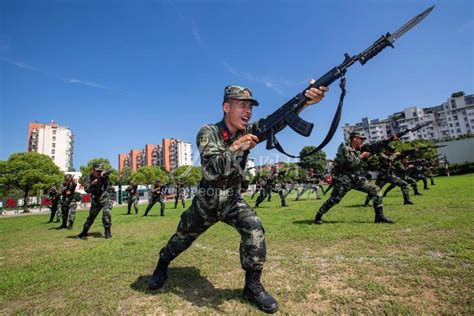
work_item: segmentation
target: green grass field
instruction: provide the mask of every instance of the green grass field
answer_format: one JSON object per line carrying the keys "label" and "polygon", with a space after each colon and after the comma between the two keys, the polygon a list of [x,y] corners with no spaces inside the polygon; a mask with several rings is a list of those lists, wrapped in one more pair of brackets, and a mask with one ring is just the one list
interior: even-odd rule
{"label": "green grass field", "polygon": [[[365,195],[354,190],[324,217],[326,223],[320,226],[310,225],[322,201],[311,199],[294,202],[294,196],[288,199],[290,207],[280,208],[278,196],[256,209],[265,226],[268,253],[262,282],[279,302],[281,314],[329,314],[474,314],[474,174],[447,178],[435,178],[437,184],[413,199],[415,206],[403,206],[400,190],[396,189],[385,199],[385,214],[398,222],[393,225],[373,224],[373,209],[362,207]],[[49,214],[0,219],[0,314],[159,314],[175,312],[181,314],[256,314],[260,312],[239,299],[245,278],[240,266],[238,250],[240,237],[234,229],[220,222],[203,235],[185,252],[171,264],[167,283],[161,291],[147,292],[146,285],[155,265],[159,250],[174,232],[183,209],[167,209],[165,217],[160,217],[157,204],[149,217],[142,217],[146,205],[140,205],[140,216],[126,214],[126,207],[113,208],[112,240],[104,240],[101,213],[90,231],[93,236],[84,241],[71,238],[80,232],[88,212],[78,212],[74,231],[55,230],[56,224],[46,224]]]}

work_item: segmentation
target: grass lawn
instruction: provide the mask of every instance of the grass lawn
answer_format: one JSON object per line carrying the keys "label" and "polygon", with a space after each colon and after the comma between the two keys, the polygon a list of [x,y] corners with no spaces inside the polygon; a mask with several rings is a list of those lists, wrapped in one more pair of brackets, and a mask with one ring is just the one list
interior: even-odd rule
{"label": "grass lawn", "polygon": [[[474,314],[474,175],[452,177],[435,178],[436,184],[429,190],[420,190],[423,195],[411,197],[415,205],[403,206],[401,192],[395,188],[384,201],[386,215],[397,221],[395,225],[373,224],[374,209],[362,207],[365,197],[363,193],[352,191],[335,207],[324,216],[325,225],[310,225],[322,201],[312,198],[294,202],[294,195],[288,199],[289,207],[281,208],[277,195],[257,209],[266,229],[267,257],[263,278],[264,287],[279,301],[281,314],[329,314]],[[146,205],[140,205],[140,215],[126,215],[126,206],[113,208],[112,240],[104,240],[100,213],[90,231],[93,235],[84,241],[71,238],[80,232],[88,211],[77,212],[75,230],[55,230],[56,224],[46,224],[50,214],[0,218],[0,314],[159,314],[175,312],[182,314],[256,314],[260,312],[240,299],[245,276],[240,266],[238,249],[240,238],[234,229],[222,223],[214,225],[170,265],[168,281],[161,291],[147,292],[146,284],[155,266],[159,250],[174,232],[183,208],[173,209],[170,202],[165,217],[160,217],[158,205],[151,211],[151,216],[142,217]]]}

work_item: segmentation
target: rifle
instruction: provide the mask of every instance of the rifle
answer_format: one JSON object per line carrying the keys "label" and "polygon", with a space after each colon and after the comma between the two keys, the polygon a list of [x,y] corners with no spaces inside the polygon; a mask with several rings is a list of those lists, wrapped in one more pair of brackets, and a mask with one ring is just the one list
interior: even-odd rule
{"label": "rifle", "polygon": [[[369,144],[365,144],[363,145],[361,150],[363,151],[367,151],[373,153],[379,153],[383,151],[387,146],[387,145],[391,142],[396,138],[400,138],[409,133],[412,132],[416,131],[429,125],[431,125],[431,122],[426,122],[416,126],[413,128],[404,130],[404,131],[392,135],[388,138],[381,142],[377,142]],[[412,149],[415,150],[417,149]]]}
{"label": "rifle", "polygon": [[[389,46],[394,48],[393,43],[399,38],[419,23],[433,10],[434,6],[432,6],[411,19],[393,34],[389,33],[383,35],[368,48],[361,53],[351,57],[346,52],[344,55],[344,61],[339,65],[334,67],[308,87],[290,100],[274,112],[265,118],[260,120],[253,128],[252,133],[258,137],[260,142],[267,140],[266,150],[276,149],[280,152],[292,158],[299,158],[309,156],[320,150],[329,143],[336,131],[341,117],[341,113],[345,94],[345,75],[348,68],[358,61],[362,65],[364,65],[384,49]],[[301,136],[309,137],[315,124],[305,121],[297,115],[304,109],[308,100],[305,96],[305,91],[310,88],[318,88],[322,86],[328,86],[341,77],[341,93],[339,103],[328,133],[320,145],[310,152],[300,156],[287,154],[276,138],[275,135],[282,130],[288,125]]]}

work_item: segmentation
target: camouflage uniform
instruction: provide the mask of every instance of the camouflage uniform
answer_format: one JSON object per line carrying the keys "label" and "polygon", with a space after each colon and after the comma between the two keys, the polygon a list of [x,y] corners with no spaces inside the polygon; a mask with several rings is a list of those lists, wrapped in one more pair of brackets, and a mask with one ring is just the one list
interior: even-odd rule
{"label": "camouflage uniform", "polygon": [[[421,195],[418,190],[417,181],[407,175],[407,173],[405,165],[399,160],[398,160],[394,162],[393,166],[395,174],[400,178],[405,181],[412,186],[415,195]],[[383,193],[383,197],[385,197],[392,189],[396,187],[396,184],[392,183],[391,183]]]}
{"label": "camouflage uniform", "polygon": [[320,188],[322,191],[321,179],[322,175],[315,175],[309,174],[306,178],[304,182],[302,190],[298,193],[296,199],[295,199],[297,202],[302,195],[309,190],[311,190],[309,194],[313,191],[316,195],[316,199],[321,199],[321,196],[319,190]]}
{"label": "camouflage uniform", "polygon": [[128,210],[127,214],[131,214],[131,210],[132,204],[136,213],[134,214],[138,214],[138,207],[137,207],[139,199],[138,186],[139,185],[133,184],[132,184],[127,187],[125,191],[127,192],[127,198]]}
{"label": "camouflage uniform", "polygon": [[262,224],[255,211],[248,205],[240,194],[240,190],[246,159],[243,152],[232,153],[229,149],[230,145],[239,137],[250,132],[252,127],[251,123],[244,131],[238,132],[236,136],[231,135],[223,121],[213,125],[206,125],[201,128],[197,136],[197,145],[200,151],[203,177],[199,184],[197,193],[193,199],[192,204],[181,216],[181,220],[177,227],[177,231],[171,238],[167,244],[160,252],[160,258],[166,262],[170,262],[186,249],[203,233],[216,222],[221,221],[234,227],[241,234],[240,255],[242,268],[246,270],[261,270],[266,256],[266,246]]}
{"label": "camouflage uniform", "polygon": [[271,173],[267,177],[262,189],[260,190],[260,194],[257,199],[255,207],[258,207],[268,196],[268,201],[270,201],[272,192],[278,193],[281,200],[281,206],[287,206],[284,193],[286,188],[283,182],[276,184],[279,175],[277,169],[272,169]]}
{"label": "camouflage uniform", "polygon": [[[394,163],[397,156],[393,154],[387,153],[380,153],[378,156],[379,167],[377,179],[375,183],[381,190],[386,183],[388,183],[400,187],[403,195],[404,204],[413,204],[410,200],[409,195],[408,183],[401,178],[396,175],[395,172]],[[368,194],[365,204],[367,206],[371,198],[370,194]]]}
{"label": "camouflage uniform", "polygon": [[409,171],[409,176],[417,181],[421,180],[423,181],[424,189],[427,190],[428,190],[427,178],[425,176],[425,170],[422,164],[422,161],[420,160],[416,160],[415,163],[415,165],[410,168]]}
{"label": "camouflage uniform", "polygon": [[57,186],[53,186],[48,193],[48,196],[51,201],[51,203],[50,210],[51,208],[50,220],[47,222],[49,223],[53,222],[55,216],[57,213],[57,221],[59,221],[60,212],[58,212],[58,207],[60,199],[61,196],[56,187]]}
{"label": "camouflage uniform", "polygon": [[[109,179],[110,172],[106,172],[104,176],[100,175],[94,178],[93,174],[86,178],[86,182],[84,186],[85,191],[91,195],[91,204],[88,218],[87,218],[82,231],[77,237],[80,238],[86,237],[89,230],[101,209],[103,211],[102,220],[105,231],[105,238],[111,238],[111,227],[112,223],[111,210],[113,206],[113,199],[115,195],[114,189],[110,186]],[[97,168],[103,168],[101,164],[97,164]],[[95,179],[98,182],[92,183]]]}
{"label": "camouflage uniform", "polygon": [[175,188],[174,195],[175,201],[175,205],[174,207],[176,210],[179,200],[181,200],[183,208],[185,208],[185,189],[183,185],[179,184],[177,184]]}
{"label": "camouflage uniform", "polygon": [[372,198],[376,215],[375,222],[392,222],[383,216],[383,204],[379,187],[371,183],[366,179],[365,174],[362,168],[360,156],[361,151],[355,149],[342,143],[339,147],[334,161],[333,176],[333,187],[330,198],[326,200],[320,208],[316,216],[315,221],[316,224],[321,224],[321,218],[331,208],[340,202],[347,192],[353,189],[368,193]]}
{"label": "camouflage uniform", "polygon": [[156,183],[155,183],[150,193],[149,198],[149,203],[146,209],[144,216],[147,216],[150,211],[154,205],[158,202],[160,203],[160,215],[164,217],[165,204],[163,201],[165,195],[167,190],[165,186],[161,185],[162,184],[158,182]]}
{"label": "camouflage uniform", "polygon": [[[65,228],[72,229],[74,224],[75,216],[75,212],[77,208],[77,196],[75,193],[75,191],[77,184],[70,176],[67,181],[63,185],[61,189],[61,193],[60,202],[62,217],[62,225],[58,228]],[[69,223],[67,222],[69,218]]]}

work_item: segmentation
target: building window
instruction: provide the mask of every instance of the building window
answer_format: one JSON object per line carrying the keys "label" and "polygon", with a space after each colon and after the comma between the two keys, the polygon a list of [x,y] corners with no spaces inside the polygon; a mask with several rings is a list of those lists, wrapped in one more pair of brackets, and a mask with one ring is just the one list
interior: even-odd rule
{"label": "building window", "polygon": [[51,156],[52,160],[55,160],[55,156]]}
{"label": "building window", "polygon": [[55,148],[55,145],[57,144],[53,143],[52,144],[52,148]]}
{"label": "building window", "polygon": [[461,133],[461,129],[459,127],[457,130],[458,133]]}
{"label": "building window", "polygon": [[56,141],[56,136],[53,136],[52,139],[54,141]]}
{"label": "building window", "polygon": [[453,127],[453,124],[451,123],[448,125],[451,127]]}
{"label": "building window", "polygon": [[55,129],[53,129],[52,132],[53,135],[56,135],[57,130]]}
{"label": "building window", "polygon": [[455,109],[456,107],[456,103],[454,99],[452,99],[451,102],[451,108]]}
{"label": "building window", "polygon": [[52,149],[51,152],[51,154],[55,154],[55,149]]}

